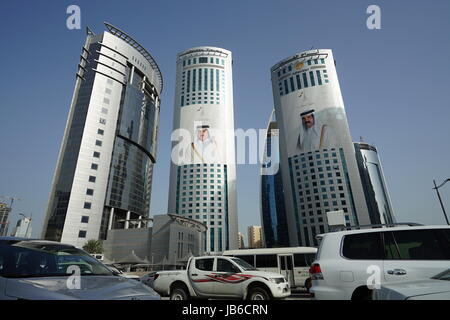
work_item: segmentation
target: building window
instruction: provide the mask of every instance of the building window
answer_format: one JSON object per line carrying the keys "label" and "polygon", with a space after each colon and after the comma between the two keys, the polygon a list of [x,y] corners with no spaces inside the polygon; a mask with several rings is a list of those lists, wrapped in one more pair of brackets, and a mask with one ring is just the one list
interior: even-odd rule
{"label": "building window", "polygon": [[87,231],[81,230],[80,229],[78,237],[81,238],[86,238],[86,235]]}
{"label": "building window", "polygon": [[95,182],[96,181],[96,177],[94,176],[89,176],[89,182]]}
{"label": "building window", "polygon": [[102,129],[98,129],[97,134],[102,135],[104,135],[104,130]]}
{"label": "building window", "polygon": [[[187,77],[187,92],[190,92],[190,76],[191,72],[192,71],[188,70]],[[189,61],[190,63],[190,60]]]}
{"label": "building window", "polygon": [[91,164],[91,169],[96,170],[98,169],[98,164],[94,163]]}
{"label": "building window", "polygon": [[287,79],[284,79],[284,83],[285,93],[288,94],[289,92],[288,86]]}
{"label": "building window", "polygon": [[91,202],[85,202],[84,205],[84,209],[91,209],[91,204],[92,206]]}
{"label": "building window", "polygon": [[82,216],[81,219],[81,223],[88,223],[89,221],[89,217],[87,216]]}
{"label": "building window", "polygon": [[300,89],[302,88],[300,76],[298,73],[296,76],[297,88]]}
{"label": "building window", "polygon": [[87,189],[86,191],[86,195],[91,195],[92,196],[94,192],[94,190],[92,189]]}
{"label": "building window", "polygon": [[318,83],[318,85],[322,85],[321,74],[320,75],[320,70],[317,70],[316,72]]}
{"label": "building window", "polygon": [[302,73],[304,88],[307,88],[308,87],[308,83],[306,73]]}
{"label": "building window", "polygon": [[98,158],[100,158],[100,152],[94,151],[93,156],[93,157]]}
{"label": "building window", "polygon": [[[220,92],[220,88],[219,75],[219,69],[216,69],[216,91],[219,92]],[[217,63],[219,63],[218,60]]]}
{"label": "building window", "polygon": [[314,75],[312,71],[309,72],[311,82],[311,86],[315,86],[315,84]]}
{"label": "building window", "polygon": [[210,69],[210,91],[214,91],[213,81],[214,75],[214,69]]}

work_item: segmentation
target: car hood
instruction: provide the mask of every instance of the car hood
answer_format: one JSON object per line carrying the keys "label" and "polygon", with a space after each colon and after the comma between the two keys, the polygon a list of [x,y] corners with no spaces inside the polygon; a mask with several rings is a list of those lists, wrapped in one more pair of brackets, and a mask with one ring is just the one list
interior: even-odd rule
{"label": "car hood", "polygon": [[67,284],[69,277],[51,277],[29,278],[10,278],[6,280],[5,295],[15,298],[24,299],[53,300],[136,300],[156,300],[160,299],[159,295],[150,288],[134,280],[127,279],[119,276],[81,276],[79,289],[69,289]]}

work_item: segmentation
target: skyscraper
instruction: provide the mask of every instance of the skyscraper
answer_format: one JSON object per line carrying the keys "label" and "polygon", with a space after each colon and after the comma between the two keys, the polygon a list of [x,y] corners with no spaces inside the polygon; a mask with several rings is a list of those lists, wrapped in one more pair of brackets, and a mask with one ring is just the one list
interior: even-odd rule
{"label": "skyscraper", "polygon": [[395,219],[381,164],[377,149],[373,146],[362,142],[354,143],[356,154],[356,158],[362,182],[363,188],[367,202],[368,210],[371,224],[390,224],[395,223]]}
{"label": "skyscraper", "polygon": [[107,31],[97,35],[88,29],[87,38],[82,50],[78,67],[74,92],[53,181],[42,235],[45,239],[54,240],[81,246],[89,239],[105,239],[108,228],[127,228],[130,220],[137,220],[148,217],[149,211],[153,166],[156,160],[156,143],[159,119],[160,97],[163,84],[160,70],[149,52],[129,35],[110,24],[105,23]]}
{"label": "skyscraper", "polygon": [[251,248],[263,248],[262,243],[263,239],[262,238],[262,227],[260,226],[249,226],[248,229],[248,247]]}
{"label": "skyscraper", "polygon": [[244,249],[245,247],[244,235],[240,232],[238,232],[238,249]]}
{"label": "skyscraper", "polygon": [[6,204],[7,203],[0,202],[0,236],[6,236],[8,231],[9,223],[8,219],[11,211],[11,207]]}
{"label": "skyscraper", "polygon": [[32,219],[27,217],[21,218],[23,219],[18,220],[16,226],[12,235],[16,237],[29,238],[31,238],[32,231],[32,227],[31,225]]}
{"label": "skyscraper", "polygon": [[287,225],[285,203],[282,177],[280,165],[279,148],[279,141],[278,126],[274,116],[274,111],[272,111],[269,122],[265,144],[264,157],[261,169],[261,188],[260,192],[261,208],[261,217],[264,243],[266,248],[281,247],[285,247],[289,246],[289,236],[287,230]]}
{"label": "skyscraper", "polygon": [[362,225],[370,223],[367,206],[355,157],[355,151],[350,134],[332,52],[328,50],[310,50],[289,57],[276,64],[271,70],[273,92],[276,117],[280,132],[280,156],[290,241],[292,245],[318,246],[315,235],[329,231],[326,212],[343,210],[347,225]]}
{"label": "skyscraper", "polygon": [[208,229],[205,235],[203,244],[205,252],[221,252],[225,250],[238,248],[236,196],[236,182],[232,72],[232,55],[230,51],[214,47],[196,47],[177,54],[176,84],[173,123],[171,169],[168,207],[170,212],[186,216],[206,224]]}

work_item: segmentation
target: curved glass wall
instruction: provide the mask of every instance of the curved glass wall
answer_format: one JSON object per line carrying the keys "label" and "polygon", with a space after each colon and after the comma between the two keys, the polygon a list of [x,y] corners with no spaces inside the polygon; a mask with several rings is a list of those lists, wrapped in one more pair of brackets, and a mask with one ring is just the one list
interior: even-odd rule
{"label": "curved glass wall", "polygon": [[391,224],[395,222],[395,218],[394,217],[381,166],[381,163],[376,148],[370,145],[363,143],[354,143],[356,154],[356,158],[360,174],[368,208],[371,224]]}
{"label": "curved glass wall", "polygon": [[113,151],[106,202],[107,206],[118,208],[144,216],[148,215],[150,202],[152,171],[155,156],[157,127],[155,121],[157,117],[157,110],[154,99],[144,89],[146,80],[134,67],[130,72],[130,83],[126,85],[123,95],[118,124],[118,130]]}

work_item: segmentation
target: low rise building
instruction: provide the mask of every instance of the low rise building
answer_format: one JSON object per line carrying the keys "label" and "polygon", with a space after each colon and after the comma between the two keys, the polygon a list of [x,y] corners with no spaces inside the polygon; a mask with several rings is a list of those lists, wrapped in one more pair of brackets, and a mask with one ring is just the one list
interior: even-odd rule
{"label": "low rise building", "polygon": [[186,264],[188,257],[202,255],[201,244],[207,228],[203,223],[175,214],[163,214],[158,215],[136,224],[131,221],[127,221],[126,224],[133,227],[125,229],[112,229],[108,231],[108,237],[103,243],[104,254],[106,259],[114,263],[120,263],[129,258],[132,253],[137,263],[150,265],[154,269],[166,269],[181,268]]}

